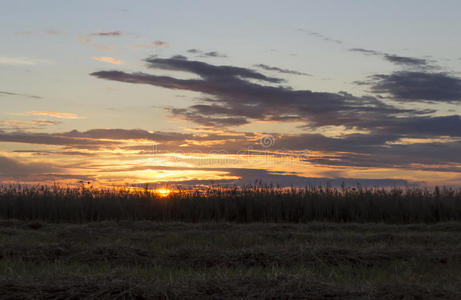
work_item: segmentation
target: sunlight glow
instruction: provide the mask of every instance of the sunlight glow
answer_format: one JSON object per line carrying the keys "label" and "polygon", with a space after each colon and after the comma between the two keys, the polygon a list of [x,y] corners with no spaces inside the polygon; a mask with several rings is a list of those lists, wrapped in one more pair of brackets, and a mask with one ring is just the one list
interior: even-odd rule
{"label": "sunlight glow", "polygon": [[161,197],[166,197],[170,195],[171,191],[170,189],[164,188],[158,188],[160,189],[156,189],[155,192]]}

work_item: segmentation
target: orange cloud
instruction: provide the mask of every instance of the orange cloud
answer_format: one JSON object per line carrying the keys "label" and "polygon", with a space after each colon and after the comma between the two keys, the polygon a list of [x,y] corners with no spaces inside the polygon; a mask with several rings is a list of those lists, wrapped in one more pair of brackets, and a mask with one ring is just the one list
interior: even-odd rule
{"label": "orange cloud", "polygon": [[163,41],[155,41],[151,44],[157,47],[167,47],[167,48],[171,46],[167,43]]}
{"label": "orange cloud", "polygon": [[123,62],[117,59],[110,57],[92,57],[93,60],[95,60],[109,63],[118,65],[123,64]]}
{"label": "orange cloud", "polygon": [[37,119],[39,120],[28,121],[18,120],[14,120],[0,121],[0,127],[5,127],[9,129],[21,129],[19,130],[28,129],[34,129],[41,128],[49,126],[53,126],[58,124],[58,122],[56,122],[44,119]]}
{"label": "orange cloud", "polygon": [[70,113],[61,112],[49,111],[31,111],[27,112],[28,115],[43,116],[48,116],[61,119],[81,119],[84,118],[76,114]]}

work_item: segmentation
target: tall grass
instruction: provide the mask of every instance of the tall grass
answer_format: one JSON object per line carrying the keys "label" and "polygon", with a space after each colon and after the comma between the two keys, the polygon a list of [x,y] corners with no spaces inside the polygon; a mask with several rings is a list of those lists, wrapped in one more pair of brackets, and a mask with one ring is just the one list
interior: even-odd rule
{"label": "tall grass", "polygon": [[353,222],[418,223],[426,222],[461,221],[461,191],[445,188],[426,189],[418,188],[402,188],[387,189],[352,187],[333,188],[325,187],[313,187],[284,189],[267,186],[250,186],[230,188],[216,187],[203,190],[185,191],[180,189],[173,192],[168,197],[162,197],[153,190],[131,188],[113,189],[88,187],[30,186],[11,185],[0,187],[0,219],[40,220],[52,222],[83,222],[107,220],[143,220],[205,222],[308,222],[312,221]]}

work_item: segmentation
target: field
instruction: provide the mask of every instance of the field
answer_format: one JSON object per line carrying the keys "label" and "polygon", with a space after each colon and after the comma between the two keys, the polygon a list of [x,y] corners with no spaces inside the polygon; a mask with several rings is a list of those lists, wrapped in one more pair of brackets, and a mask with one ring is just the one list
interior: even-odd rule
{"label": "field", "polygon": [[204,298],[224,299],[253,298],[364,299],[461,299],[461,227],[460,192],[446,189],[422,190],[383,190],[310,188],[301,190],[281,190],[268,187],[249,187],[245,189],[218,189],[199,192],[177,192],[165,196],[149,190],[104,190],[87,188],[23,187],[0,188],[0,299],[181,299]]}
{"label": "field", "polygon": [[294,224],[166,223],[140,221],[102,222],[82,224],[49,224],[37,222],[2,221],[0,235],[1,248],[0,261],[0,299],[88,299],[201,298],[265,298],[280,297],[287,298],[334,299],[461,299],[461,223],[443,223],[432,225],[337,224],[325,223]]}

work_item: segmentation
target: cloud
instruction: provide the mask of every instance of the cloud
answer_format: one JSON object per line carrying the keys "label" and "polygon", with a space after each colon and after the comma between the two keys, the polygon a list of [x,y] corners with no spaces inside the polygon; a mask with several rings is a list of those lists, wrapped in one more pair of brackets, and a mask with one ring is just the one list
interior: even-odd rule
{"label": "cloud", "polygon": [[151,44],[157,47],[162,47],[167,48],[171,46],[166,42],[157,40],[158,41],[155,41]]}
{"label": "cloud", "polygon": [[199,57],[203,57],[222,58],[226,58],[227,56],[227,55],[214,51],[205,52],[201,50],[194,48],[190,49],[186,51],[191,54],[195,54],[199,56]]}
{"label": "cloud", "polygon": [[32,66],[37,64],[38,62],[37,60],[29,59],[31,58],[15,57],[0,57],[0,65],[17,65]]}
{"label": "cloud", "polygon": [[193,48],[186,51],[189,53],[194,54],[198,54],[202,53],[202,51],[198,49]]}
{"label": "cloud", "polygon": [[223,58],[227,57],[227,55],[219,53],[220,52],[214,51],[209,51],[211,52],[206,52],[201,55],[201,57],[218,57]]}
{"label": "cloud", "polygon": [[135,45],[135,47],[142,48],[146,48],[154,46],[154,47],[161,48],[169,48],[170,46],[170,44],[166,42],[157,40],[157,41],[152,42],[143,44],[139,44]]}
{"label": "cloud", "polygon": [[111,37],[116,37],[121,36],[124,34],[120,31],[100,31],[96,33],[93,33],[90,35],[94,36]]}
{"label": "cloud", "polygon": [[98,61],[105,62],[118,65],[123,64],[123,62],[117,59],[110,57],[92,57],[92,59]]}
{"label": "cloud", "polygon": [[340,40],[331,38],[320,33],[319,32],[315,32],[303,29],[298,29],[299,31],[307,33],[310,36],[316,38],[320,40],[337,44],[341,44],[344,43]]}
{"label": "cloud", "polygon": [[425,59],[401,56],[388,54],[385,54],[384,57],[387,60],[397,65],[412,66],[428,66],[428,61]]}
{"label": "cloud", "polygon": [[239,177],[236,179],[200,180],[186,180],[171,182],[168,184],[177,184],[186,187],[192,187],[198,185],[241,185],[252,185],[256,184],[271,185],[285,187],[328,186],[335,187],[339,187],[343,184],[347,186],[355,186],[359,184],[364,187],[381,187],[404,186],[410,185],[410,182],[400,179],[370,179],[348,178],[336,177],[338,178],[320,178],[308,177],[292,174],[286,174],[282,172],[270,171],[262,169],[234,168],[189,168],[175,167],[171,168],[159,166],[145,167],[145,169],[152,170],[187,170],[214,171],[226,172],[225,176]]}
{"label": "cloud", "polygon": [[258,64],[253,66],[269,71],[275,71],[280,73],[297,75],[312,76],[311,74],[305,73],[287,69],[283,69],[278,67],[274,67],[263,64]]}
{"label": "cloud", "polygon": [[94,37],[98,38],[119,37],[123,36],[124,34],[123,32],[119,31],[99,31],[101,32],[92,33],[87,35],[83,35],[77,36],[77,39],[82,42],[90,45],[100,50],[106,51],[110,51],[115,47],[111,46],[104,45],[97,43],[93,42]]}
{"label": "cloud", "polygon": [[58,146],[77,147],[82,146],[88,148],[97,148],[105,146],[115,146],[120,143],[112,141],[105,141],[86,138],[74,138],[65,134],[56,133],[52,134],[44,133],[16,132],[5,132],[0,130],[0,142],[19,143],[30,144],[53,145]]}
{"label": "cloud", "polygon": [[90,74],[99,78],[138,84],[147,84],[172,89],[177,89],[201,92],[213,97],[202,99],[203,103],[180,109],[171,109],[172,113],[176,115],[206,126],[219,126],[240,125],[249,123],[253,120],[272,121],[292,121],[303,122],[307,126],[312,127],[332,125],[343,125],[347,127],[358,126],[363,129],[376,120],[388,119],[398,115],[416,115],[424,113],[416,110],[398,109],[372,97],[357,97],[344,92],[333,93],[323,92],[315,92],[308,90],[294,90],[289,87],[269,85],[283,82],[281,78],[269,77],[251,69],[229,66],[216,66],[202,62],[173,58],[168,59],[152,58],[147,59],[150,68],[190,72],[199,76],[203,79],[178,79],[166,76],[160,76],[143,73],[127,73],[119,71],[101,71]]}
{"label": "cloud", "polygon": [[37,175],[46,173],[50,172],[54,172],[59,169],[48,164],[34,163],[23,163],[13,159],[4,156],[0,156],[0,178],[5,177],[11,177],[15,178],[22,177],[26,177],[32,175]]}
{"label": "cloud", "polygon": [[78,40],[89,43],[92,42],[94,36],[95,37],[119,37],[123,35],[124,34],[120,31],[102,31],[94,33],[93,33],[86,35],[82,35],[77,37]]}
{"label": "cloud", "polygon": [[18,96],[30,98],[35,99],[42,99],[42,97],[34,95],[30,95],[26,94],[17,93],[2,91],[0,89],[0,96],[4,95],[13,96]]}
{"label": "cloud", "polygon": [[[441,172],[461,172],[459,154],[461,150],[461,115],[435,116],[435,110],[397,107],[384,102],[383,97],[357,96],[344,92],[315,92],[308,90],[296,90],[288,86],[283,86],[280,78],[266,76],[252,69],[208,64],[203,62],[176,58],[163,59],[152,57],[146,60],[149,68],[187,72],[198,75],[201,79],[182,79],[139,72],[129,73],[118,71],[106,71],[96,72],[91,75],[99,78],[137,84],[147,84],[172,89],[200,92],[206,95],[194,104],[184,108],[168,108],[173,115],[217,130],[232,126],[238,126],[256,121],[297,122],[309,133],[299,134],[273,134],[277,146],[288,154],[298,151],[320,151],[324,156],[305,157],[304,161],[320,166],[370,168],[406,168],[410,170],[426,170],[440,168]],[[366,84],[371,84],[373,92],[390,94],[391,99],[404,99],[408,101],[458,101],[460,94],[460,80],[452,75],[439,73],[401,71],[386,75],[373,75]],[[210,150],[213,144],[221,149],[238,151],[250,147],[257,149],[258,135],[248,133],[242,138],[220,138],[216,136],[209,136],[207,141],[197,136],[178,136],[178,140],[159,145],[168,151],[184,146],[190,151]],[[332,137],[320,133],[327,127],[336,128],[342,134]]]}
{"label": "cloud", "polygon": [[18,129],[22,130],[27,129],[34,129],[52,126],[59,124],[57,122],[44,119],[39,119],[37,120],[30,121],[18,120],[14,120],[0,121],[0,127],[3,127],[9,129]]}
{"label": "cloud", "polygon": [[186,56],[180,55],[176,55],[172,57],[172,59],[183,60],[187,60],[188,58]]}
{"label": "cloud", "polygon": [[348,50],[352,52],[358,52],[367,55],[382,55],[382,53],[378,51],[368,49],[360,48],[352,48]]}
{"label": "cloud", "polygon": [[362,48],[353,48],[348,51],[361,53],[367,55],[381,56],[386,60],[396,65],[407,67],[413,67],[426,69],[435,68],[432,66],[430,66],[429,61],[425,59],[411,57],[403,56],[381,52],[375,50],[371,50]]}
{"label": "cloud", "polygon": [[62,119],[80,119],[85,118],[76,114],[70,113],[61,112],[49,111],[31,111],[27,112],[28,115],[41,116],[47,116]]}
{"label": "cloud", "polygon": [[373,92],[378,93],[385,93],[397,100],[404,101],[426,101],[449,102],[457,102],[461,101],[461,78],[445,73],[432,73],[409,71],[402,71],[389,74],[379,74],[371,76],[369,82],[362,82],[359,84],[370,84]]}
{"label": "cloud", "polygon": [[88,175],[62,174],[70,171],[65,168],[48,163],[42,163],[18,161],[18,159],[2,156],[0,156],[0,182],[12,182],[10,181],[18,182],[46,184],[53,184],[57,181],[64,180],[76,180],[80,181],[83,180],[88,181],[96,179],[92,176]]}
{"label": "cloud", "polygon": [[[461,150],[461,138],[448,138],[444,141],[440,139],[439,131],[445,130],[444,126],[439,126],[439,130],[430,128],[424,129],[420,132],[421,142],[399,143],[403,139],[410,136],[418,137],[416,123],[405,132],[406,124],[388,129],[397,133],[382,131],[363,134],[349,134],[339,137],[327,137],[321,134],[306,133],[302,134],[272,134],[276,145],[268,149],[261,146],[260,141],[261,135],[257,133],[229,132],[200,134],[196,132],[192,133],[166,132],[151,132],[139,129],[95,129],[87,131],[75,131],[48,134],[42,133],[11,132],[7,133],[0,131],[0,142],[52,145],[61,146],[64,151],[73,153],[79,149],[86,149],[90,151],[107,149],[111,151],[116,150],[135,152],[139,155],[152,155],[154,144],[158,153],[183,153],[187,162],[187,153],[241,154],[243,158],[233,158],[236,165],[251,160],[251,155],[262,154],[270,159],[266,151],[272,151],[277,158],[287,157],[292,165],[294,158],[299,165],[307,161],[311,166],[330,167],[340,167],[400,169],[421,170],[436,169],[440,172],[461,172],[461,158],[459,154]],[[426,133],[434,134],[434,141],[427,137]],[[312,151],[321,155],[309,155]],[[459,126],[451,129],[453,133]],[[458,124],[445,124],[449,126]],[[441,123],[447,121],[443,119]]]}

